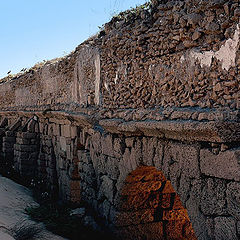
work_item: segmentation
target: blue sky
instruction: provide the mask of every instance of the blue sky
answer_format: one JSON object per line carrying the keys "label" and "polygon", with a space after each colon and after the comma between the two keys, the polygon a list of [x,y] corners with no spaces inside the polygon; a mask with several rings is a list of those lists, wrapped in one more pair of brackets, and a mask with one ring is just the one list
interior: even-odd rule
{"label": "blue sky", "polygon": [[119,12],[143,3],[148,0],[57,0],[0,0],[0,78],[5,77],[10,69],[13,73],[17,73],[23,68],[28,68],[41,61],[63,56],[76,48],[79,44],[99,30],[99,26],[109,21],[113,15]]}

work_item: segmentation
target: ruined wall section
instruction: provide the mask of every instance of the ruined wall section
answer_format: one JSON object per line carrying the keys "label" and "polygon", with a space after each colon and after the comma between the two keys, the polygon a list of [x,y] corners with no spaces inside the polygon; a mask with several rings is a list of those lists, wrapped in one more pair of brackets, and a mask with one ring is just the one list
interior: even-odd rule
{"label": "ruined wall section", "polygon": [[210,108],[230,107],[232,109],[239,108],[240,101],[239,88],[240,79],[238,74],[240,65],[239,50],[239,22],[240,10],[238,1],[154,1],[150,7],[146,5],[145,9],[136,9],[113,18],[111,22],[105,25],[105,35],[102,41],[102,55],[101,55],[103,91],[103,102],[105,107],[135,108],[140,107],[147,108],[157,106],[193,107]]}
{"label": "ruined wall section", "polygon": [[18,109],[16,110],[31,108],[38,108],[42,106],[48,107],[60,104],[67,104],[72,102],[72,94],[73,70],[73,66],[70,62],[74,61],[74,56],[70,56],[56,62],[52,61],[46,62],[46,63],[32,68],[26,72],[18,75],[12,78],[8,77],[4,79],[0,85],[0,105],[1,109]]}
{"label": "ruined wall section", "polygon": [[49,61],[39,66],[0,84],[0,105],[1,109],[15,108],[20,109],[37,108],[42,110],[49,108],[56,110],[72,110],[77,111],[77,106],[101,106],[105,108],[136,108],[168,107],[177,108],[190,107],[220,109],[225,108],[233,110],[239,109],[240,102],[239,87],[240,79],[239,75],[240,63],[239,45],[240,23],[239,19],[240,9],[238,1],[175,1],[153,1],[140,7],[121,13],[104,26],[101,32],[84,42],[71,54],[55,62]]}

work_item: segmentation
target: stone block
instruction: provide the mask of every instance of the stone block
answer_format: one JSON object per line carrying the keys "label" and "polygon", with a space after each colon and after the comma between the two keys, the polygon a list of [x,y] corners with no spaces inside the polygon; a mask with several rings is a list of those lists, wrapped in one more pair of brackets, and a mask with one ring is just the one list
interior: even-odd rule
{"label": "stone block", "polygon": [[4,141],[2,145],[3,148],[6,149],[13,149],[14,143],[11,143]]}
{"label": "stone block", "polygon": [[227,185],[227,189],[226,193],[227,203],[228,213],[230,214],[240,221],[240,183],[236,182],[232,182]]}
{"label": "stone block", "polygon": [[2,150],[3,153],[13,153],[13,148],[7,147],[3,147]]}
{"label": "stone block", "polygon": [[108,177],[105,175],[101,177],[101,184],[98,195],[98,198],[99,200],[103,198],[109,199],[107,200],[111,203],[113,203],[113,198],[114,184],[112,180]]}
{"label": "stone block", "polygon": [[123,139],[116,137],[115,139],[114,137],[114,142],[113,146],[114,150],[114,154],[116,158],[121,158],[123,153],[121,152],[125,149],[123,149],[124,144],[123,146],[124,142],[123,142],[124,140]]}
{"label": "stone block", "polygon": [[59,157],[57,163],[58,168],[62,170],[66,170],[67,168],[67,163],[65,158]]}
{"label": "stone block", "polygon": [[36,138],[37,137],[37,133],[24,132],[20,132],[16,134],[18,135],[16,136],[23,138],[29,139]]}
{"label": "stone block", "polygon": [[53,124],[53,135],[56,136],[60,136],[60,126],[57,124]]}
{"label": "stone block", "polygon": [[37,151],[37,146],[35,145],[26,145],[14,144],[14,149],[18,151],[25,152],[33,152]]}
{"label": "stone block", "polygon": [[191,182],[192,188],[191,186],[191,190],[189,193],[189,197],[187,201],[186,202],[186,206],[190,220],[193,226],[196,236],[198,240],[203,240],[210,239],[208,234],[208,230],[206,222],[206,217],[201,213],[200,208],[200,200],[199,196],[201,196],[202,190],[201,192],[202,182],[201,180],[194,180]]}
{"label": "stone block", "polygon": [[[165,145],[163,164],[163,172],[167,175],[170,171],[170,173],[172,175],[171,179],[170,179],[175,188],[175,183],[177,180],[179,174],[183,173],[189,177],[190,178],[199,178],[200,176],[199,166],[198,159],[199,155],[198,154],[198,145],[183,144],[170,142],[166,147]],[[178,171],[175,170],[177,169]]]}
{"label": "stone block", "polygon": [[14,143],[16,142],[16,139],[17,138],[13,137],[5,136],[7,137],[3,137],[3,142]]}
{"label": "stone block", "polygon": [[60,149],[63,151],[66,151],[67,147],[66,140],[66,138],[62,136],[59,138]]}
{"label": "stone block", "polygon": [[133,137],[129,137],[125,139],[126,148],[127,147],[133,147],[134,142],[134,138]]}
{"label": "stone block", "polygon": [[16,132],[12,131],[6,131],[5,133],[6,137],[15,137],[16,136]]}
{"label": "stone block", "polygon": [[21,118],[18,118],[11,126],[10,124],[9,130],[11,131],[15,131],[21,126],[21,122],[22,122]]}
{"label": "stone block", "polygon": [[67,137],[71,137],[71,126],[69,125],[61,125],[61,136],[69,138]]}
{"label": "stone block", "polygon": [[102,154],[112,157],[116,156],[114,155],[113,142],[112,135],[108,134],[109,135],[103,136],[101,138]]}
{"label": "stone block", "polygon": [[92,143],[94,151],[100,153],[101,153],[102,148],[101,143],[101,137],[102,139],[101,133],[96,131],[95,133],[94,131],[94,135],[93,133],[91,140],[92,138]]}
{"label": "stone block", "polygon": [[141,210],[125,212],[126,211],[116,212],[115,211],[115,215],[114,224],[119,227],[121,226],[121,227],[125,226],[141,224],[153,222],[154,220],[154,209],[141,209]]}
{"label": "stone block", "polygon": [[4,116],[1,120],[0,125],[1,128],[3,128],[7,126],[8,124],[8,119],[5,117]]}
{"label": "stone block", "polygon": [[108,169],[107,174],[112,180],[117,180],[120,174],[119,169],[119,163],[118,159],[110,157],[108,157],[106,163],[106,168]]}
{"label": "stone block", "polygon": [[155,150],[158,144],[157,139],[158,138],[151,137],[153,138],[148,138],[144,137],[142,141],[142,156],[144,165],[151,166],[153,165],[153,162]]}
{"label": "stone block", "polygon": [[200,152],[200,168],[202,173],[208,176],[210,176],[231,180],[240,181],[240,163],[239,165],[240,157],[240,150],[230,150],[223,152],[219,152],[218,156],[214,154],[213,153],[206,149],[202,149]]}
{"label": "stone block", "polygon": [[76,136],[77,138],[77,126],[70,126],[71,130],[70,128],[71,133],[71,137],[73,140]]}
{"label": "stone block", "polygon": [[237,221],[237,232],[240,237],[240,221]]}
{"label": "stone block", "polygon": [[35,120],[31,119],[28,124],[27,127],[27,131],[33,133],[35,132],[35,126],[37,123]]}
{"label": "stone block", "polygon": [[227,213],[226,200],[226,182],[220,179],[214,179],[210,178],[208,179],[203,181],[203,188],[201,196],[200,206],[202,211],[204,215],[226,215]]}
{"label": "stone block", "polygon": [[105,200],[101,203],[100,203],[99,207],[99,211],[103,218],[104,217],[106,219],[108,219],[110,211],[110,209],[111,205],[109,201]]}
{"label": "stone block", "polygon": [[214,219],[215,227],[215,233],[214,231],[215,239],[218,240],[226,240],[224,239],[238,240],[236,229],[236,224],[233,217],[217,217]]}
{"label": "stone block", "polygon": [[120,162],[119,163],[119,170],[121,174],[121,175],[126,177],[131,171],[135,170],[137,165],[136,160],[131,158],[131,156],[135,156],[133,152],[132,154],[128,148],[126,148],[122,158]]}
{"label": "stone block", "polygon": [[66,149],[67,159],[72,159],[73,157],[72,150],[70,145],[66,145]]}
{"label": "stone block", "polygon": [[31,139],[21,138],[17,137],[16,139],[16,143],[19,144],[23,144],[27,145],[31,144]]}

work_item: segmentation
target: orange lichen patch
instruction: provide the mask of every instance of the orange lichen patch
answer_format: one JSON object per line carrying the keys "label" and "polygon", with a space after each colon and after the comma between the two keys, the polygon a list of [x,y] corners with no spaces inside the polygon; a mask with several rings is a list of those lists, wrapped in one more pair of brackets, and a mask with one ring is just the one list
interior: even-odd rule
{"label": "orange lichen patch", "polygon": [[123,187],[122,191],[122,195],[135,195],[141,192],[148,192],[155,191],[161,188],[162,184],[162,182],[158,181],[152,181],[150,182],[136,182],[131,184],[127,184]]}
{"label": "orange lichen patch", "polygon": [[140,167],[129,175],[122,190],[121,199],[118,213],[115,220],[116,226],[121,226],[121,233],[124,233],[124,239],[147,239],[151,240],[164,239],[184,239],[188,240],[192,239],[196,239],[187,211],[183,206],[179,197],[176,193],[170,181],[165,178],[161,172],[152,167]]}
{"label": "orange lichen patch", "polygon": [[166,231],[167,239],[184,240],[197,240],[197,239],[193,230],[192,225],[188,220],[184,221],[178,221],[174,220],[176,221],[169,221],[167,225],[166,226]]}
{"label": "orange lichen patch", "polygon": [[164,209],[170,209],[171,207],[172,204],[173,206],[173,199],[174,201],[173,196],[172,194],[161,194],[161,207]]}
{"label": "orange lichen patch", "polygon": [[[163,182],[167,180],[166,179],[165,177],[161,172],[157,171],[157,172],[152,172],[148,175],[143,178],[145,182],[146,181],[159,181]],[[156,171],[156,169],[154,170]]]}
{"label": "orange lichen patch", "polygon": [[195,233],[193,229],[192,224],[190,221],[186,221],[182,230],[183,230],[182,233],[183,231],[183,235],[185,238],[183,239],[190,240],[197,240]]}
{"label": "orange lichen patch", "polygon": [[174,200],[174,202],[172,208],[173,210],[177,209],[181,209],[184,208],[181,201],[179,196],[176,194]]}
{"label": "orange lichen patch", "polygon": [[165,181],[166,179],[164,175],[159,171],[157,171],[155,167],[148,167],[142,166],[144,167],[140,167],[132,172],[133,173],[129,174],[125,181],[126,183],[130,183],[142,181],[144,182],[149,181]]}
{"label": "orange lichen patch", "polygon": [[[150,239],[154,240],[161,239],[163,239],[158,237],[161,236],[162,236],[163,228],[163,223],[161,222],[154,222],[156,223],[151,223],[135,225],[125,226],[127,227],[118,228],[117,233],[117,234],[122,237],[119,239],[130,240],[137,240]],[[148,237],[151,236],[151,238]]]}
{"label": "orange lichen patch", "polygon": [[169,210],[163,211],[163,220],[174,221],[184,220],[188,220],[189,222],[189,216],[188,218],[187,210],[185,209],[181,209],[177,210]]}
{"label": "orange lichen patch", "polygon": [[147,192],[143,192],[145,193],[141,193],[134,195],[126,195],[123,197],[122,198],[121,205],[121,209],[124,210],[128,210],[139,209],[149,207],[145,205],[148,203],[149,193]]}
{"label": "orange lichen patch", "polygon": [[143,209],[143,210],[127,212],[120,212],[116,214],[115,225],[118,226],[124,226],[140,224],[145,223],[153,222],[154,220],[154,210],[152,209]]}
{"label": "orange lichen patch", "polygon": [[168,179],[165,184],[164,189],[163,188],[162,193],[175,193],[175,191],[170,181]]}

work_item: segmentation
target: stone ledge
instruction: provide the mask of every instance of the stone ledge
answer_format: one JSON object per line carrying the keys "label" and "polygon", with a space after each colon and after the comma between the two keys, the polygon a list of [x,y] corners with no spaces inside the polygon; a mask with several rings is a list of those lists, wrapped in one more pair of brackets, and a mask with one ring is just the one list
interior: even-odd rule
{"label": "stone ledge", "polygon": [[113,119],[103,119],[101,114],[88,115],[87,113],[77,113],[62,111],[35,112],[13,111],[9,111],[7,112],[0,112],[1,116],[31,117],[36,116],[40,118],[47,118],[52,122],[58,124],[67,124],[77,126],[92,128],[98,126],[111,133],[122,134],[128,136],[153,136],[166,139],[170,139],[182,141],[201,141],[221,143],[228,142],[235,142],[240,141],[240,122],[232,121],[215,121],[181,120],[162,120],[126,121],[117,118]]}
{"label": "stone ledge", "polygon": [[141,135],[150,136],[154,136],[162,138],[178,140],[183,141],[197,141],[218,142],[218,143],[240,141],[240,123],[224,122],[213,122],[185,121],[172,121],[167,120],[159,121],[135,121],[125,122],[118,119],[114,120],[107,120],[100,120],[99,123],[105,130],[114,133],[119,133],[132,136],[137,136]]}

